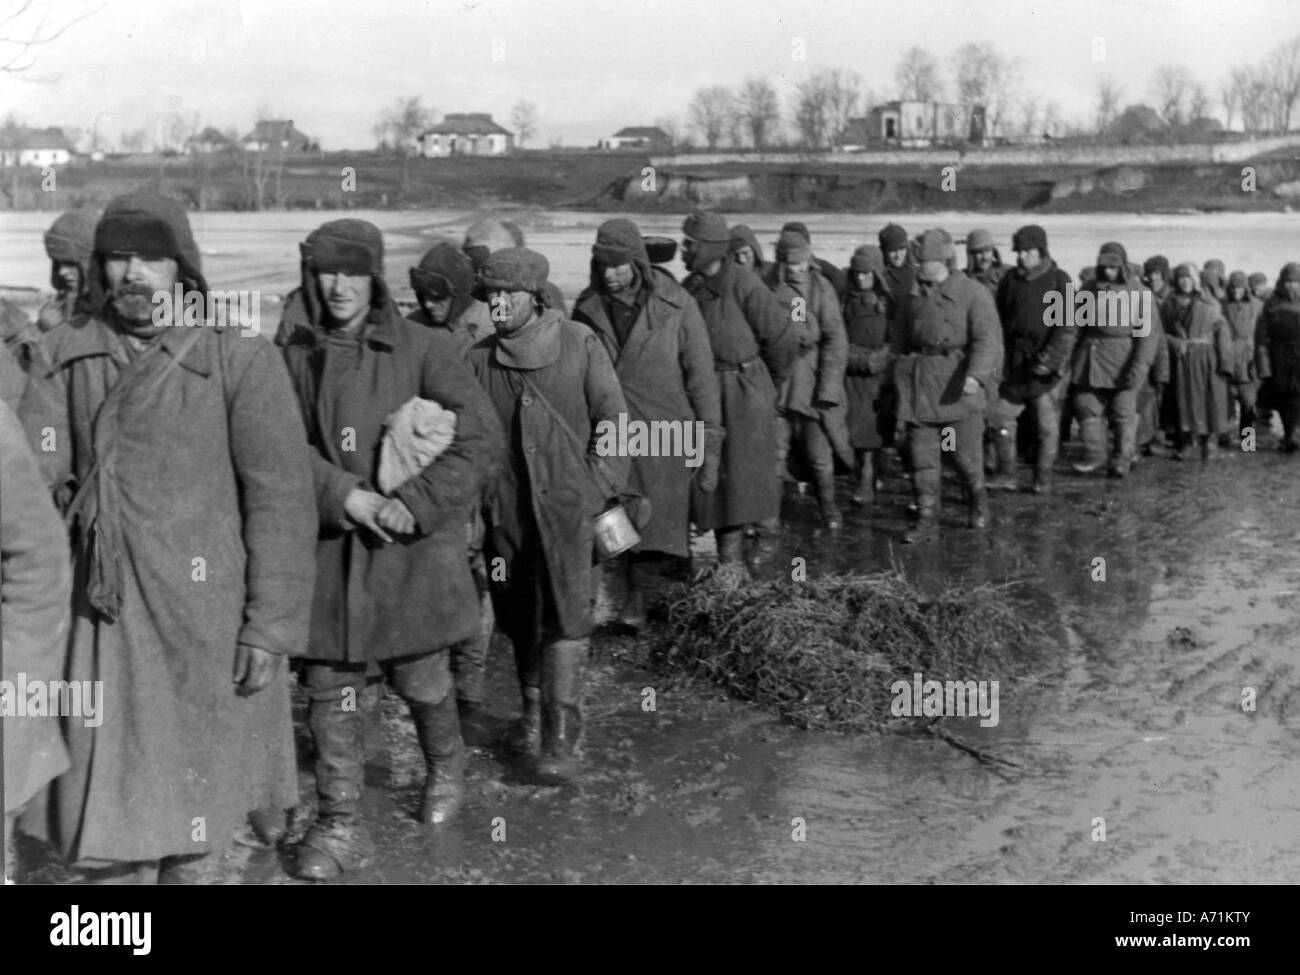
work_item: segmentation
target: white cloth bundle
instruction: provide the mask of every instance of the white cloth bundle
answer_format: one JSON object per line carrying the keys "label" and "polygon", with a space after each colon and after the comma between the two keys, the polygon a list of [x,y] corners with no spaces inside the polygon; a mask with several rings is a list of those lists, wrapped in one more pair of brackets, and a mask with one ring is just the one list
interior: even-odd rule
{"label": "white cloth bundle", "polygon": [[387,418],[385,431],[381,441],[378,482],[381,492],[386,495],[419,473],[446,450],[455,437],[456,413],[442,408],[437,402],[416,397],[411,399]]}

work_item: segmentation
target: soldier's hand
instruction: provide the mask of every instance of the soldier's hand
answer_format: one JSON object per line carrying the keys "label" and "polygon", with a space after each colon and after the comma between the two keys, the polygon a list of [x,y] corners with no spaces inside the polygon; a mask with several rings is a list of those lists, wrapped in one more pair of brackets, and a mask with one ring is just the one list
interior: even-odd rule
{"label": "soldier's hand", "polygon": [[262,649],[241,644],[237,646],[232,679],[236,685],[236,693],[242,696],[251,696],[269,685],[277,669],[279,655]]}
{"label": "soldier's hand", "polygon": [[975,395],[980,389],[982,385],[974,376],[967,376],[964,383],[963,390],[963,395]]}
{"label": "soldier's hand", "polygon": [[388,505],[389,499],[378,493],[355,487],[348,495],[344,505],[347,516],[359,526],[367,528],[387,543],[391,543],[392,539],[377,520],[380,511]]}
{"label": "soldier's hand", "polygon": [[416,529],[416,522],[414,516],[401,500],[395,498],[390,500],[379,510],[376,520],[381,527],[387,529],[395,534],[413,534]]}
{"label": "soldier's hand", "polygon": [[1048,366],[1039,362],[1032,370],[1034,375],[1045,377],[1051,375],[1053,370]]}

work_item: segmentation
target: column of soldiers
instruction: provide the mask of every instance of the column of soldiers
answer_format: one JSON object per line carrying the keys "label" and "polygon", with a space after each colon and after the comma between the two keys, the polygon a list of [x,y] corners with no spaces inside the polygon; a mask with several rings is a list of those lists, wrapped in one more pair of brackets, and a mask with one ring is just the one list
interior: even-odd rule
{"label": "column of soldiers", "polygon": [[[187,216],[174,201],[147,191],[114,199],[102,214],[67,213],[45,237],[56,295],[32,323],[10,306],[0,307],[0,419],[6,682],[17,674],[102,682],[107,711],[100,723],[37,718],[5,737],[6,861],[15,824],[54,843],[97,882],[203,882],[237,831],[251,826],[266,843],[285,836],[285,811],[299,803],[288,690],[291,673],[301,685],[314,752],[316,818],[295,851],[294,874],[321,881],[367,865],[376,852],[363,812],[366,722],[384,682],[406,702],[427,769],[415,817],[434,826],[455,820],[463,801],[466,748],[491,739],[483,701],[488,639],[494,624],[513,647],[521,710],[505,741],[539,783],[568,784],[581,777],[585,673],[595,621],[594,520],[616,504],[633,513],[641,539],[617,564],[628,594],[616,622],[636,632],[668,582],[689,577],[693,530],[713,533],[718,561],[743,574],[761,570],[779,550],[784,485],[811,482],[825,531],[841,529],[836,473],[848,474],[851,505],[873,505],[896,453],[914,494],[907,544],[939,537],[943,459],[956,469],[971,530],[989,525],[988,490],[1017,489],[1018,456],[1032,462],[1031,492],[1050,493],[1062,443],[1077,422],[1083,450],[1074,471],[1125,477],[1141,455],[1214,456],[1220,437],[1251,437],[1274,409],[1281,415],[1284,451],[1300,450],[1300,264],[1286,264],[1271,292],[1260,276],[1151,258],[1139,268],[1116,241],[1103,244],[1077,290],[1111,317],[1091,328],[1052,318],[1050,297],[1072,289],[1038,225],[1017,230],[1006,267],[990,233],[968,233],[964,270],[949,232],[886,226],[841,269],[814,254],[806,225],[785,224],[769,261],[756,234],[707,211],[683,223],[684,282],[666,270],[676,245],[617,218],[597,228],[587,285],[568,311],[544,256],[526,247],[519,228],[490,219],[473,224],[463,241],[439,238],[408,274],[417,309],[403,318],[386,283],[383,234],[366,220],[330,220],[302,241],[299,277],[272,343],[229,328],[177,328],[156,294],[209,295]],[[620,420],[695,423],[704,432],[701,463],[599,450],[597,429]]]}

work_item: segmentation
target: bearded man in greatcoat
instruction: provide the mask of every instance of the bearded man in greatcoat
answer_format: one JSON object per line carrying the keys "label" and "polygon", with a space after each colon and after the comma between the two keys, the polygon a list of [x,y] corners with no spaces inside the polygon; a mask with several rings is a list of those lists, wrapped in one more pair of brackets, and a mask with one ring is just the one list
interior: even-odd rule
{"label": "bearded man in greatcoat", "polygon": [[110,201],[96,229],[89,286],[103,296],[95,314],[51,333],[53,398],[70,433],[53,452],[78,490],[69,507],[75,557],[68,679],[101,682],[104,712],[97,727],[75,718],[64,722],[72,769],[55,783],[50,805],[52,834],[70,861],[108,882],[161,880],[187,882],[212,878],[212,854],[224,849],[250,810],[295,805],[297,784],[285,658],[306,651],[315,520],[309,459],[289,380],[271,345],[232,328],[180,327],[182,310],[171,300],[179,287],[186,303],[201,303],[207,292],[189,222],[175,201],[140,190]]}

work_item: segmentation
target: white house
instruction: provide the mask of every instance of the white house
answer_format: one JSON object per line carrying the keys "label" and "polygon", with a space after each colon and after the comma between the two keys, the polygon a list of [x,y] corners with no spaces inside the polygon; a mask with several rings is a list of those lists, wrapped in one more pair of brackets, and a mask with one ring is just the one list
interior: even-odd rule
{"label": "white house", "polygon": [[71,147],[61,129],[54,127],[42,129],[32,129],[19,126],[0,128],[0,166],[29,166],[38,167],[67,165],[71,160]]}
{"label": "white house", "polygon": [[941,142],[969,141],[982,144],[985,136],[985,106],[929,101],[902,100],[890,102],[872,109],[868,121],[867,129],[870,139],[905,147],[922,147]]}
{"label": "white house", "polygon": [[292,119],[283,120],[259,120],[252,131],[242,138],[241,143],[244,149],[251,152],[262,152],[273,149],[291,153],[312,151],[318,148],[316,142],[296,128]]}
{"label": "white house", "polygon": [[490,113],[453,113],[446,116],[442,122],[429,128],[418,137],[419,154],[426,157],[437,157],[455,155],[504,155],[513,149],[514,137],[512,133],[494,122]]}
{"label": "white house", "polygon": [[614,150],[641,149],[653,152],[670,150],[672,146],[672,138],[662,129],[655,126],[629,126],[620,130],[612,136],[602,138],[598,143],[599,149]]}

